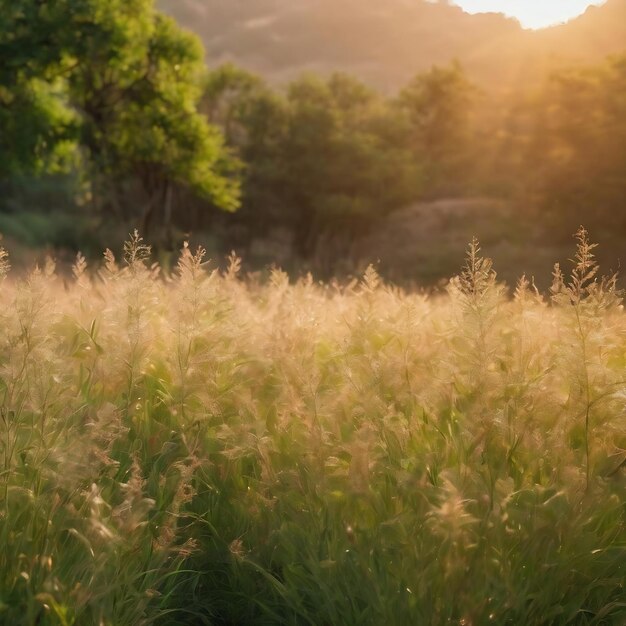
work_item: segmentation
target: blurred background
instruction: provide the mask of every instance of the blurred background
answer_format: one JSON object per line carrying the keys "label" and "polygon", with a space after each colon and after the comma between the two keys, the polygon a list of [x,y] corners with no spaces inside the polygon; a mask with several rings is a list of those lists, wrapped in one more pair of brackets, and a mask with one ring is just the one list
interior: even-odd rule
{"label": "blurred background", "polygon": [[78,250],[96,260],[107,246],[117,251],[130,230],[137,226],[167,269],[185,240],[205,246],[217,265],[233,249],[242,257],[245,270],[256,273],[276,264],[295,276],[310,271],[319,280],[358,274],[372,261],[384,277],[403,285],[439,286],[462,265],[466,243],[476,235],[502,279],[512,283],[524,272],[544,288],[550,283],[552,264],[572,256],[572,235],[581,223],[588,228],[604,270],[619,270],[626,233],[626,0],[533,2],[509,1],[345,0],[158,0],[56,0],[0,0],[0,233],[18,271],[46,253],[69,265]]}

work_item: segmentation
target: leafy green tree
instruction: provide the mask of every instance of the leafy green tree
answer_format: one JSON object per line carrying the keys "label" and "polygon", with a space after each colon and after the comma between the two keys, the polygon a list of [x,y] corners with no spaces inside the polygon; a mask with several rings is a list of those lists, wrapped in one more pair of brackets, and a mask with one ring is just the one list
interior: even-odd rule
{"label": "leafy green tree", "polygon": [[397,99],[397,108],[406,116],[410,129],[410,143],[416,159],[423,165],[425,181],[424,194],[432,196],[438,196],[463,192],[467,183],[471,158],[471,126],[475,89],[465,76],[461,67],[457,62],[447,67],[433,67],[430,71],[416,76],[400,93]]}
{"label": "leafy green tree", "polygon": [[[31,93],[34,80],[50,96],[58,90],[60,103],[74,115],[68,124],[81,148],[94,198],[105,198],[124,217],[139,217],[128,208],[139,200],[144,231],[148,229],[158,207],[163,209],[160,221],[168,224],[171,218],[171,196],[176,187],[187,187],[222,209],[233,210],[239,205],[235,162],[224,148],[222,135],[197,112],[201,80],[204,71],[202,47],[196,38],[180,29],[174,22],[156,11],[151,0],[54,0],[45,4],[34,0],[22,0],[12,3],[0,0],[9,10],[0,34],[0,55],[10,60],[0,69],[0,104],[13,104],[20,92]],[[31,137],[24,136],[24,155],[34,147],[43,152],[51,143],[46,137],[65,137],[59,126],[59,116],[50,116],[50,109],[31,107],[39,124],[31,125]],[[16,111],[15,106],[5,106],[0,116],[3,133]],[[25,121],[21,118],[15,125],[14,134],[21,136]],[[21,157],[24,167],[29,166],[28,159]]]}
{"label": "leafy green tree", "polygon": [[403,139],[405,129],[395,113],[380,96],[356,80],[342,74],[336,74],[326,81],[314,78],[305,78],[292,84],[288,96],[290,122],[283,155],[285,176],[284,192],[293,211],[293,221],[298,249],[304,255],[310,255],[321,237],[338,237],[341,244],[368,231],[377,220],[419,194],[420,172]]}
{"label": "leafy green tree", "polygon": [[260,77],[231,63],[227,63],[207,73],[203,83],[203,90],[200,107],[201,112],[205,114],[211,123],[221,128],[227,143],[241,149],[249,142],[250,120],[259,99],[268,95],[272,92]]}
{"label": "leafy green tree", "polygon": [[74,163],[76,131],[75,116],[68,107],[63,95],[39,79],[22,80],[11,89],[0,87],[0,180],[32,173],[53,172],[66,169]]}
{"label": "leafy green tree", "polygon": [[0,0],[0,119],[0,179],[7,179],[11,176],[57,168],[67,161],[76,133],[72,112],[69,108],[65,88],[59,80],[63,56],[62,32],[63,22],[55,3],[47,4],[24,0]]}
{"label": "leafy green tree", "polygon": [[289,212],[284,196],[285,173],[284,168],[284,147],[289,125],[289,106],[283,95],[269,87],[261,78],[229,63],[210,72],[205,80],[204,91],[200,107],[211,123],[220,127],[229,146],[242,162],[242,206],[235,216],[224,217],[232,228],[233,245],[246,245],[252,235],[265,234],[278,226],[285,226]]}
{"label": "leafy green tree", "polygon": [[233,67],[225,67],[214,73],[205,93],[205,110],[210,110],[211,120],[221,125],[246,165],[243,186],[243,208],[237,218],[258,234],[258,224],[286,228],[294,234],[296,253],[306,258],[313,257],[323,241],[345,251],[351,239],[368,231],[376,221],[395,208],[417,196],[420,182],[419,169],[406,144],[406,124],[384,98],[355,79],[338,73],[325,80],[315,76],[305,76],[291,83],[283,96],[273,91],[252,76]]}
{"label": "leafy green tree", "polygon": [[142,221],[146,233],[157,207],[163,207],[165,224],[171,220],[171,194],[174,186],[187,186],[219,208],[233,210],[238,207],[238,193],[235,181],[236,163],[225,151],[221,134],[196,111],[201,93],[200,80],[203,73],[202,50],[197,40],[179,29],[170,18],[156,14],[144,41],[139,41],[131,29],[128,34],[130,44],[124,48],[127,57],[120,56],[113,68],[108,56],[110,49],[95,38],[90,56],[103,59],[80,68],[70,79],[70,92],[83,116],[83,144],[88,146],[91,160],[97,171],[122,179],[128,175],[139,182],[145,198]]}

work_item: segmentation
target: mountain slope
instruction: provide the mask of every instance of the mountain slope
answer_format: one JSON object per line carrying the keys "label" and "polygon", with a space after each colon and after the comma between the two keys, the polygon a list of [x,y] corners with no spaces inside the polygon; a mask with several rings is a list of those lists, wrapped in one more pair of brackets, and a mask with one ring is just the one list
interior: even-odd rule
{"label": "mountain slope", "polygon": [[326,72],[336,70],[348,71],[385,90],[392,90],[407,82],[416,72],[456,59],[461,61],[473,79],[486,86],[511,86],[542,74],[547,67],[573,61],[593,61],[626,48],[626,0],[609,0],[601,7],[590,7],[585,14],[567,24],[535,32],[522,29],[517,21],[498,14],[469,15],[459,8],[444,1],[412,0],[159,0],[158,6],[203,38],[211,64],[229,60],[276,80],[288,78],[305,70]]}

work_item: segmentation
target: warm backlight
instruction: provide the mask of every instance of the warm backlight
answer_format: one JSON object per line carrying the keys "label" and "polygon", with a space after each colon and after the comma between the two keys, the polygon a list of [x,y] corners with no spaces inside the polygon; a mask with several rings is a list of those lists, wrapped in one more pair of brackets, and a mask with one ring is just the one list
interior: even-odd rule
{"label": "warm backlight", "polygon": [[512,17],[517,18],[522,25],[527,28],[537,29],[560,23],[565,22],[583,13],[589,6],[602,4],[605,0],[596,0],[592,1],[586,0],[454,0],[457,4],[470,13],[491,12],[500,12]]}

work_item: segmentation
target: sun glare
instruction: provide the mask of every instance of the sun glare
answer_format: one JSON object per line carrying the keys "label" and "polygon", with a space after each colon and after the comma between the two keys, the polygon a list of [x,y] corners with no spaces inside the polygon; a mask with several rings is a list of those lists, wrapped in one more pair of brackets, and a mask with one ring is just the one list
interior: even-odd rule
{"label": "sun glare", "polygon": [[538,29],[565,22],[583,13],[589,6],[603,4],[604,0],[468,0],[456,0],[456,3],[469,13],[500,12],[508,16],[517,18],[524,28]]}

